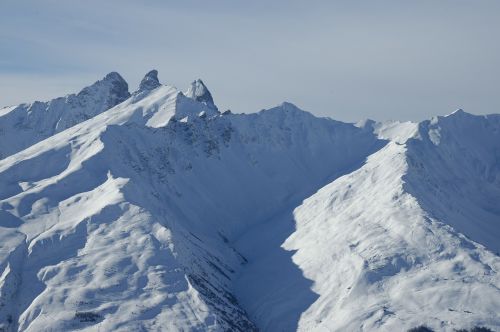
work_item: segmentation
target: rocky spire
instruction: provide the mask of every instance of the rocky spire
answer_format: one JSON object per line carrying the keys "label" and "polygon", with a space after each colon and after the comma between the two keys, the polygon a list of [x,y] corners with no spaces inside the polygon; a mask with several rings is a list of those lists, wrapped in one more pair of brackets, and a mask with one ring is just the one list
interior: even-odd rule
{"label": "rocky spire", "polygon": [[93,96],[101,95],[106,101],[106,105],[103,105],[102,111],[108,108],[110,108],[120,103],[130,97],[127,83],[119,73],[115,72],[110,72],[102,79],[87,87],[81,90],[76,96],[76,98],[83,99],[92,99]]}
{"label": "rocky spire", "polygon": [[196,79],[198,80],[193,81],[185,94],[188,97],[197,101],[205,104],[211,108],[216,109],[218,109],[217,108],[214,103],[212,96],[210,92],[201,79]]}
{"label": "rocky spire", "polygon": [[153,90],[161,85],[158,79],[158,71],[153,69],[146,74],[142,80],[139,86],[139,91]]}

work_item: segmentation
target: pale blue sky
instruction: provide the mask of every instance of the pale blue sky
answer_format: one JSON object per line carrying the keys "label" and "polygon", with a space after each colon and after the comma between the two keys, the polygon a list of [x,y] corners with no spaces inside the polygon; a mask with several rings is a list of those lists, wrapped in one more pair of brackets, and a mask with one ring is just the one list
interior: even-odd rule
{"label": "pale blue sky", "polygon": [[36,100],[44,100],[76,91],[100,78],[110,71],[118,71],[129,83],[132,91],[148,69],[157,68],[162,83],[172,84],[183,90],[194,78],[203,78],[220,109],[231,109],[236,112],[251,112],[270,107],[287,100],[315,114],[350,121],[366,118],[417,120],[463,108],[470,113],[500,113],[500,1],[475,0],[279,1],[77,1],[21,1],[1,0],[0,5],[0,106]]}

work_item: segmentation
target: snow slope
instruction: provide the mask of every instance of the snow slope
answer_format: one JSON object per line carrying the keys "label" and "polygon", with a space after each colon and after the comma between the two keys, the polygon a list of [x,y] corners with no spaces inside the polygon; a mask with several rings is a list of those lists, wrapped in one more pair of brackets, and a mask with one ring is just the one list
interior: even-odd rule
{"label": "snow slope", "polygon": [[470,328],[476,325],[498,327],[500,322],[497,308],[500,304],[499,277],[500,259],[482,246],[473,242],[440,220],[435,219],[419,205],[418,199],[406,191],[404,179],[408,172],[407,150],[405,146],[392,142],[369,158],[366,164],[358,170],[334,181],[309,198],[293,212],[298,230],[282,244],[285,249],[297,251],[292,260],[304,271],[305,277],[313,281],[313,289],[320,297],[302,314],[299,326],[300,330],[341,331],[404,330],[424,324],[438,331],[451,331],[462,328]]}
{"label": "snow slope", "polygon": [[[0,160],[0,323],[5,330],[36,331],[42,330],[193,331],[287,331],[296,330],[341,331],[401,330],[423,324],[442,330],[480,325],[498,328],[499,286],[498,230],[499,170],[496,156],[500,126],[496,116],[482,118],[460,113],[422,123],[348,124],[313,116],[288,103],[254,114],[220,114],[207,87],[200,79],[193,82],[186,93],[159,83],[156,70],[147,73],[136,92],[110,109],[97,111],[85,121],[32,142],[30,147]],[[466,184],[457,190],[457,180]],[[4,109],[4,117],[14,110]]]}
{"label": "snow slope", "polygon": [[[242,300],[257,325],[268,331],[288,330],[345,331],[405,330],[425,324],[439,332],[478,326],[500,327],[500,289],[498,246],[500,214],[497,209],[500,196],[498,182],[498,134],[500,127],[497,116],[480,117],[462,113],[455,114],[418,125],[389,123],[384,125],[368,123],[380,136],[393,139],[371,156],[362,167],[333,181],[308,198],[295,209],[290,208],[275,216],[271,226],[265,224],[249,231],[250,235],[239,240],[236,247],[254,260],[242,272],[237,285]],[[283,263],[283,256],[290,257],[308,281],[292,276],[295,271]],[[441,135],[439,145],[428,138],[430,123]],[[297,229],[287,238],[279,235],[293,221]],[[253,240],[266,239],[256,250]]]}
{"label": "snow slope", "polygon": [[500,253],[500,132],[500,115],[475,116],[459,110],[445,117],[438,117],[419,125],[419,139],[413,139],[408,142],[409,171],[405,178],[407,185],[406,190],[416,197],[423,208],[435,218],[447,224],[496,253]]}
{"label": "snow slope", "polygon": [[350,125],[314,117],[288,104],[254,115],[221,115],[215,108],[187,97],[174,88],[157,83],[157,73],[153,71],[147,74],[139,89],[127,100],[113,108],[14,155],[0,161],[1,205],[5,214],[16,221],[9,230],[26,238],[4,248],[21,252],[20,257],[10,254],[3,260],[10,266],[5,275],[3,290],[13,305],[3,306],[3,315],[12,317],[20,330],[71,329],[82,325],[76,313],[93,312],[95,321],[87,328],[122,329],[143,328],[160,330],[166,326],[179,329],[225,329],[248,330],[254,327],[232,293],[232,274],[246,261],[229,243],[230,239],[245,231],[248,226],[262,219],[289,199],[321,184],[324,179],[360,161],[379,144],[373,134]]}

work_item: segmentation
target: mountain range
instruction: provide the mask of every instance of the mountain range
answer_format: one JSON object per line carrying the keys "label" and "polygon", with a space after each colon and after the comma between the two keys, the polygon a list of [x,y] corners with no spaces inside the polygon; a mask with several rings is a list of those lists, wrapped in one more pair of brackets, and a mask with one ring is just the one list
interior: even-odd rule
{"label": "mountain range", "polygon": [[203,80],[195,80],[185,92],[159,82],[156,69],[147,73],[136,91],[129,92],[128,83],[115,71],[77,93],[48,101],[0,108],[0,331],[405,331],[422,325],[439,332],[482,327],[492,330],[500,329],[500,114],[473,115],[460,110],[422,122],[372,121],[346,123],[312,115],[287,102],[253,114],[238,114],[219,110]]}

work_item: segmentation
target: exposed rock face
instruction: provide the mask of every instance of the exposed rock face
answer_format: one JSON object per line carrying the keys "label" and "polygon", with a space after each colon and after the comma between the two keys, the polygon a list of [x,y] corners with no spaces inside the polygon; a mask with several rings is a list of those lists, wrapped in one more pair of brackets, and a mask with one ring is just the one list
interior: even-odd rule
{"label": "exposed rock face", "polygon": [[130,97],[127,83],[117,72],[111,72],[102,79],[83,89],[78,94],[72,94],[45,102],[38,101],[28,104],[22,104],[17,106],[0,109],[0,158],[4,158],[20,151],[40,141],[77,124],[93,117],[115,106]]}
{"label": "exposed rock face", "polygon": [[146,74],[140,83],[139,87],[139,91],[147,91],[152,90],[160,86],[161,85],[158,79],[158,71],[153,69]]}

